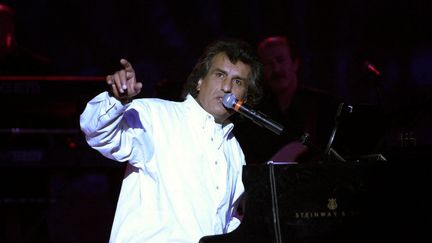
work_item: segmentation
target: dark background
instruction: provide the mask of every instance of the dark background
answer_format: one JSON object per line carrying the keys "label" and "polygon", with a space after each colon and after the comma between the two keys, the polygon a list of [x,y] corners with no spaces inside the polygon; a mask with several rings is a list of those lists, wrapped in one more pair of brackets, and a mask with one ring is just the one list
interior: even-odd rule
{"label": "dark background", "polygon": [[371,80],[358,80],[365,60],[371,62],[383,73],[381,83],[385,90],[398,95],[430,86],[432,75],[428,67],[431,62],[431,3],[425,0],[403,1],[318,1],[314,0],[298,1],[173,1],[140,1],[136,0],[100,1],[38,1],[13,1],[8,3],[16,9],[17,39],[20,46],[51,59],[55,66],[55,72],[67,75],[105,75],[118,68],[118,61],[122,56],[132,61],[141,75],[141,79],[147,86],[146,92],[150,95],[155,82],[165,79],[178,82],[183,82],[204,47],[212,40],[223,37],[233,37],[240,38],[255,44],[267,36],[278,34],[287,35],[295,41],[300,51],[303,67],[303,81],[347,99],[354,93],[358,96],[368,96],[356,90],[351,90],[351,83],[360,82],[365,85]]}
{"label": "dark background", "polygon": [[[427,0],[396,1],[386,0],[325,1],[309,0],[185,1],[103,0],[34,0],[30,1],[1,1],[15,9],[17,42],[23,53],[23,61],[16,64],[21,67],[10,75],[87,76],[102,77],[118,69],[120,58],[130,59],[144,85],[142,96],[168,96],[165,92],[172,86],[176,94],[205,46],[213,39],[231,37],[243,39],[254,45],[269,35],[288,35],[297,45],[302,60],[301,82],[323,90],[348,103],[377,105],[383,108],[388,119],[385,142],[387,150],[396,151],[390,155],[401,158],[412,167],[429,163],[429,149],[432,144],[431,131],[432,45],[432,2]],[[0,231],[0,242],[107,242],[122,175],[122,166],[110,161],[106,161],[87,147],[79,131],[78,118],[86,102],[93,96],[104,89],[103,81],[41,81],[36,78],[22,81],[1,80],[1,101],[5,108],[2,117],[1,187],[0,204],[2,221]],[[25,60],[30,56],[37,56],[49,61],[49,71],[33,70]],[[375,77],[364,68],[366,60],[381,70],[381,76]],[[162,84],[167,84],[165,91],[157,88]],[[20,132],[10,128],[23,128]]]}

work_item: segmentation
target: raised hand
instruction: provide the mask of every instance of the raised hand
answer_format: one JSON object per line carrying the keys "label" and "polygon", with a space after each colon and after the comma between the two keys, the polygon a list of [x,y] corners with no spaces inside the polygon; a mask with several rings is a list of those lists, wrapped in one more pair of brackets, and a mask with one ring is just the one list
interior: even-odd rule
{"label": "raised hand", "polygon": [[111,86],[112,95],[117,99],[124,104],[130,102],[134,96],[140,93],[142,87],[142,83],[136,81],[136,75],[134,70],[130,62],[125,59],[121,59],[120,62],[123,67],[124,68],[120,70],[111,75],[106,76],[106,80],[107,84]]}

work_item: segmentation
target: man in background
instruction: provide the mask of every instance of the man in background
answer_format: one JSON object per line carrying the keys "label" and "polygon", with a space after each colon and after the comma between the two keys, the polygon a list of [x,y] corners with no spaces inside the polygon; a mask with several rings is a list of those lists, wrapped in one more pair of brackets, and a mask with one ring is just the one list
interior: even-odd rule
{"label": "man in background", "polygon": [[323,91],[304,86],[299,80],[300,58],[298,51],[292,41],[284,36],[271,36],[261,41],[258,45],[258,54],[264,66],[263,78],[264,97],[257,109],[285,127],[284,133],[280,136],[274,134],[251,123],[240,127],[236,133],[239,140],[243,146],[248,163],[261,163],[269,161],[282,162],[302,162],[318,160],[324,150],[334,124],[334,118],[338,102],[331,96]]}

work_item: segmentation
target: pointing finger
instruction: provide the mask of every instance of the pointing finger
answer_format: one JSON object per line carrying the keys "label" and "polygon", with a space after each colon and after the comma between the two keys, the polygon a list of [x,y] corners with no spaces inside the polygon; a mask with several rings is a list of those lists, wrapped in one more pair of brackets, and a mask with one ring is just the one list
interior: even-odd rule
{"label": "pointing finger", "polygon": [[123,66],[127,72],[134,72],[134,70],[130,62],[125,59],[121,59],[120,62]]}

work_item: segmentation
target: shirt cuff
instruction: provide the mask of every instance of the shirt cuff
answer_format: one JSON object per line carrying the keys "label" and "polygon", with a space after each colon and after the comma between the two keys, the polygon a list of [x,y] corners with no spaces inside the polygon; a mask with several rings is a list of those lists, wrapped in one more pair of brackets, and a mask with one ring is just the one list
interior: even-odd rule
{"label": "shirt cuff", "polygon": [[229,233],[236,229],[241,223],[241,222],[238,218],[234,217],[232,217],[230,222],[229,223],[227,231],[227,233]]}

